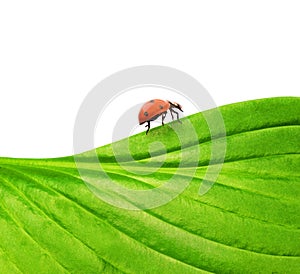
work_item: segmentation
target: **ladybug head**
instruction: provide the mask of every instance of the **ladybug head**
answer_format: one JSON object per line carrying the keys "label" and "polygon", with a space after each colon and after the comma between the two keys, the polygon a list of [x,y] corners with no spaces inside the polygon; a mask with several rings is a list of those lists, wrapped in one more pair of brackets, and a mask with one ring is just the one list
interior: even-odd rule
{"label": "ladybug head", "polygon": [[176,108],[183,112],[182,107],[181,105],[175,102],[170,102],[169,100],[169,104],[170,103],[172,107]]}

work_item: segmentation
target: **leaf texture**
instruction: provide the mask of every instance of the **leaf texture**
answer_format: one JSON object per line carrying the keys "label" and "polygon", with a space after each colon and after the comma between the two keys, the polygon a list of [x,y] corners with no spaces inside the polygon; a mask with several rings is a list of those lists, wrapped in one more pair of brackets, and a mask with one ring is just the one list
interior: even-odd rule
{"label": "leaf texture", "polygon": [[[97,149],[97,156],[109,178],[121,186],[137,190],[146,190],[158,187],[177,173],[178,183],[191,175],[191,170],[195,171],[190,183],[183,192],[170,202],[155,208],[143,210],[129,210],[116,207],[98,199],[81,178],[74,156],[52,159],[28,159],[0,158],[0,273],[205,273],[209,272],[224,273],[299,273],[300,266],[300,97],[279,97],[243,102],[220,107],[226,130],[226,136],[215,131],[214,141],[217,146],[226,143],[226,153],[222,168],[211,188],[205,195],[199,195],[199,190],[209,165],[222,164],[221,156],[215,155],[215,161],[211,164],[212,136],[205,117],[215,114],[216,108],[184,118],[182,124],[175,123],[152,129],[147,136],[143,133]],[[96,176],[97,166],[86,151],[79,156],[89,177]],[[172,127],[176,127],[184,132],[190,122],[198,135],[196,142],[185,135],[183,143],[179,141]],[[200,151],[199,162],[185,161],[183,167],[178,168],[184,155],[192,156],[197,147]],[[152,148],[151,154],[149,148],[154,141],[163,143]],[[130,156],[126,148],[126,143],[130,149]]]}

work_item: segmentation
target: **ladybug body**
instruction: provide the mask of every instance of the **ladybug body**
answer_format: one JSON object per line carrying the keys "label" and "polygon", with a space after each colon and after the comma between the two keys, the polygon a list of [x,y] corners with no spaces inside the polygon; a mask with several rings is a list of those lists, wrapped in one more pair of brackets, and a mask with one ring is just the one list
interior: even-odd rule
{"label": "ladybug body", "polygon": [[177,114],[177,120],[181,123],[178,112],[177,112],[173,109],[176,108],[183,112],[182,107],[180,104],[173,102],[163,100],[159,99],[154,99],[147,102],[141,107],[138,118],[139,118],[139,124],[142,125],[143,123],[147,123],[146,127],[148,127],[146,134],[147,134],[150,128],[150,122],[155,120],[159,117],[162,116],[162,125],[164,125],[164,120],[166,116],[168,110],[170,111],[173,121],[174,119],[173,113]]}

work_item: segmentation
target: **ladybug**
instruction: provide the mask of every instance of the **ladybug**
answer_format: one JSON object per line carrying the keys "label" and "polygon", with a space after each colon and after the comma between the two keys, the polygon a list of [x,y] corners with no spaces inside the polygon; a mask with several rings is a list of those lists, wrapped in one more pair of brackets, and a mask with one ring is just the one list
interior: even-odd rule
{"label": "ladybug", "polygon": [[177,121],[181,123],[179,119],[179,114],[173,109],[178,109],[183,112],[182,107],[181,105],[175,102],[172,102],[159,99],[152,99],[144,104],[141,108],[138,116],[139,120],[139,124],[141,125],[147,122],[147,125],[144,127],[148,127],[146,134],[149,132],[150,128],[150,122],[155,120],[160,116],[162,116],[162,125],[164,125],[164,120],[166,116],[168,110],[170,111],[172,118],[173,121],[174,119],[173,113],[177,114]]}

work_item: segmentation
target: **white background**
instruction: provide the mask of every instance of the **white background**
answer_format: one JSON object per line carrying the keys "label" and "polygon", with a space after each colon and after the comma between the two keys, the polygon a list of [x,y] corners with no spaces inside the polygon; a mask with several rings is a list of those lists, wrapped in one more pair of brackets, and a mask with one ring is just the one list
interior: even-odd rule
{"label": "white background", "polygon": [[[73,128],[78,108],[89,91],[100,81],[111,74],[129,67],[141,65],[161,65],[173,67],[183,71],[198,79],[210,93],[218,105],[265,97],[282,96],[299,96],[300,84],[300,1],[168,1],[140,1],[66,1],[62,0],[42,1],[12,1],[0,2],[0,151],[0,156],[21,157],[55,157],[73,154]],[[112,107],[107,117],[116,117],[136,100],[140,102],[142,98],[131,97]],[[97,130],[95,145],[109,143],[111,139],[111,129],[105,123],[101,128],[101,135]],[[193,109],[185,105],[186,114],[192,113]],[[173,100],[162,92],[159,98]],[[149,99],[152,99],[154,93],[149,92]]]}

